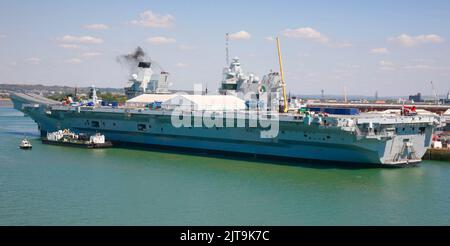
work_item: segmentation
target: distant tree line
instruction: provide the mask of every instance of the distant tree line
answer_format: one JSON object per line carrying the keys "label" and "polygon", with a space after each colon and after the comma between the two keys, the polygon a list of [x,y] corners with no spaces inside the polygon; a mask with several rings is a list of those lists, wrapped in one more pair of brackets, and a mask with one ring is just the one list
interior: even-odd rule
{"label": "distant tree line", "polygon": [[102,93],[98,96],[104,101],[111,102],[125,103],[127,99],[128,98],[124,95],[122,94],[113,94],[110,92],[105,92],[107,93]]}

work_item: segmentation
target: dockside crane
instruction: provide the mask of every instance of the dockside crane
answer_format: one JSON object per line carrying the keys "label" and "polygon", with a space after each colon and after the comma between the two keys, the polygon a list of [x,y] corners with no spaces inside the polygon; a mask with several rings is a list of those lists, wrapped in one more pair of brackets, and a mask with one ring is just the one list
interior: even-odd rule
{"label": "dockside crane", "polygon": [[432,89],[436,102],[436,104],[439,104],[439,100],[437,92],[434,85],[433,81],[430,81]]}
{"label": "dockside crane", "polygon": [[284,113],[287,113],[289,108],[288,107],[288,102],[286,92],[286,83],[284,79],[284,75],[282,59],[280,44],[279,38],[277,36],[276,40],[277,44],[278,56],[279,60],[280,74],[281,78],[284,103],[283,110]]}

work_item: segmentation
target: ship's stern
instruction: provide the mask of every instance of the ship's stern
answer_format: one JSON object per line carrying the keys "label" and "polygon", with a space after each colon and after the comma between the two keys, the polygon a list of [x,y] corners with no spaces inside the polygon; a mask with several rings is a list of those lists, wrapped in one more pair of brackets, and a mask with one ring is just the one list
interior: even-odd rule
{"label": "ship's stern", "polygon": [[[434,131],[434,125],[428,125],[426,126],[419,126],[419,133],[415,133],[398,134],[394,136],[390,139],[386,141],[384,152],[380,160],[383,165],[396,166],[407,166],[414,165],[420,163],[427,150],[431,144],[432,135]],[[409,126],[410,130],[418,127],[414,126]],[[405,129],[405,127],[402,127],[401,130]]]}

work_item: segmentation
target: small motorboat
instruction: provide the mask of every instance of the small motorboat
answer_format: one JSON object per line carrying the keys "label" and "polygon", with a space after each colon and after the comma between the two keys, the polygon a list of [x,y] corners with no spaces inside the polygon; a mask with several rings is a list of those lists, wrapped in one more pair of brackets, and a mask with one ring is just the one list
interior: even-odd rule
{"label": "small motorboat", "polygon": [[22,139],[22,140],[19,146],[20,149],[31,149],[32,147],[32,145],[30,141],[26,138]]}

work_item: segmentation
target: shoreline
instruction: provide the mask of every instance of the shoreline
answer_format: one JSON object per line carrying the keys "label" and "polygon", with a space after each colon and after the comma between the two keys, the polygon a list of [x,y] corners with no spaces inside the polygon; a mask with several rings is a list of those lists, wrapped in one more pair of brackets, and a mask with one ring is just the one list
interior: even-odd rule
{"label": "shoreline", "polygon": [[0,98],[0,107],[12,107],[13,105],[12,101],[8,98]]}

